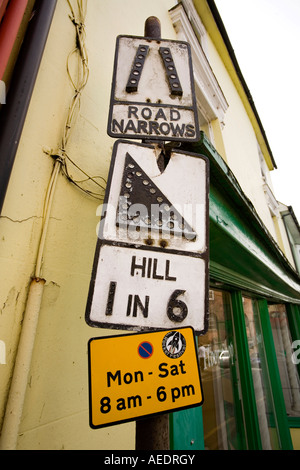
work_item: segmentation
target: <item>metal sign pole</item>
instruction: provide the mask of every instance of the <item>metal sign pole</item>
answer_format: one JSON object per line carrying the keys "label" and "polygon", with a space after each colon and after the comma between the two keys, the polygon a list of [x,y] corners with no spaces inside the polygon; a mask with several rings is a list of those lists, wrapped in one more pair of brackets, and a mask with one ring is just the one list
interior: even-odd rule
{"label": "metal sign pole", "polygon": [[[136,450],[169,450],[169,414],[163,414],[163,415],[156,417],[144,419],[136,422]],[[145,26],[144,33],[145,37],[156,39],[160,39],[161,35],[161,27],[159,19],[151,15],[145,22]]]}
{"label": "metal sign pole", "polygon": [[[195,347],[194,336],[205,333],[208,327],[208,215],[209,161],[205,156],[177,149],[183,142],[199,140],[199,127],[193,75],[191,48],[187,42],[162,39],[160,21],[152,15],[145,21],[143,37],[123,35],[117,36],[107,133],[114,138],[119,138],[114,145],[99,229],[85,316],[88,325],[123,330],[143,331],[152,335],[152,341],[159,341],[155,356],[149,356],[147,346],[136,358],[138,349],[130,342],[136,339],[135,335],[124,336],[109,337],[112,349],[110,357],[116,361],[116,341],[123,344],[128,354],[119,357],[118,362],[126,361],[117,371],[113,363],[102,368],[94,367],[94,358],[99,356],[97,365],[105,355],[102,349],[105,340],[90,342],[90,424],[93,429],[125,421],[136,420],[136,450],[169,450],[169,412],[202,404],[201,380],[197,353],[193,360],[187,352]],[[193,328],[188,340],[180,339],[177,328]],[[145,381],[153,374],[146,393],[136,379],[145,374]],[[127,385],[134,381],[130,390],[126,386],[126,395],[115,396],[116,390],[121,394],[122,380]],[[177,360],[179,351],[186,362],[168,362],[170,357]],[[163,339],[158,335],[170,329],[175,331],[174,339],[170,332]],[[175,381],[172,385],[163,380],[169,375],[168,367],[172,367],[169,379]],[[192,378],[186,383],[189,375],[182,369],[186,366]],[[136,370],[130,372],[127,367],[133,367],[137,359]],[[184,374],[178,385],[176,375]],[[195,358],[198,372],[192,371]],[[143,143],[134,143],[129,139],[139,139]],[[162,362],[155,366],[153,358]],[[152,392],[148,390],[151,381]]]}
{"label": "metal sign pole", "polygon": [[146,38],[147,37],[155,39],[160,39],[161,37],[161,25],[159,19],[153,16],[150,16],[145,22],[144,34]]}

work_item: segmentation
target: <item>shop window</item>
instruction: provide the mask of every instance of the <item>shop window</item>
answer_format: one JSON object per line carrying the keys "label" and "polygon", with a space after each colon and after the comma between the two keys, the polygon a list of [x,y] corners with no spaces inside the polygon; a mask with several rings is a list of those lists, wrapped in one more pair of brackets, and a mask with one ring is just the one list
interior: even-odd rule
{"label": "shop window", "polygon": [[292,347],[292,342],[288,322],[285,305],[281,304],[274,305],[269,305],[269,313],[277,359],[279,371],[287,414],[290,417],[300,417],[300,384],[299,377],[294,356],[294,351]]}
{"label": "shop window", "polygon": [[202,407],[203,415],[204,445],[206,450],[213,450],[220,449],[224,450],[245,449],[244,427],[237,362],[232,324],[232,313],[229,295],[224,291],[211,290],[209,303],[210,307],[209,328],[207,333],[198,339],[200,365],[204,397],[204,403]]}
{"label": "shop window", "polygon": [[271,388],[266,356],[265,352],[261,325],[258,306],[256,302],[250,298],[243,297],[243,305],[250,360],[254,390],[262,448],[265,450],[279,449],[279,435],[276,423],[275,407]]}

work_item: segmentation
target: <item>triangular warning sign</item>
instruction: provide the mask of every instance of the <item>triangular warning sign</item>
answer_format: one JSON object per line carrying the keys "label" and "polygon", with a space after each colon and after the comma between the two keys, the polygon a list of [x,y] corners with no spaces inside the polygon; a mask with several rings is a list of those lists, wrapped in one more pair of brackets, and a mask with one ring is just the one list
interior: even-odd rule
{"label": "triangular warning sign", "polygon": [[145,229],[149,231],[155,230],[162,233],[167,233],[178,236],[181,236],[191,240],[195,239],[196,233],[157,186],[153,182],[145,172],[131,156],[129,153],[126,153],[124,171],[121,184],[119,204],[117,211],[117,226],[122,227],[131,228],[137,230],[137,227]]}

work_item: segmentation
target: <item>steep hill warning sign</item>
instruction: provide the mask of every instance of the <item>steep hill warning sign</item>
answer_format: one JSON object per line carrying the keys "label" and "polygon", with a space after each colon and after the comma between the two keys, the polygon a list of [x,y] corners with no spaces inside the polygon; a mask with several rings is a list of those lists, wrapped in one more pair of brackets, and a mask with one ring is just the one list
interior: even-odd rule
{"label": "steep hill warning sign", "polygon": [[171,152],[169,163],[162,173],[156,161],[160,150],[151,145],[139,144],[120,140],[115,143],[98,234],[98,238],[86,311],[86,320],[89,325],[98,327],[124,329],[161,329],[192,326],[197,334],[204,334],[208,326],[208,165],[206,157],[175,150]]}

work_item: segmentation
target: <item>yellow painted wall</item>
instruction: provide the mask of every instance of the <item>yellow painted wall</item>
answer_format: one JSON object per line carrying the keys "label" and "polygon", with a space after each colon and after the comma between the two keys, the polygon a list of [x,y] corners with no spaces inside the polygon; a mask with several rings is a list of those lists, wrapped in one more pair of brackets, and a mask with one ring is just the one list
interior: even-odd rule
{"label": "yellow painted wall", "polygon": [[[98,430],[91,430],[88,423],[88,405],[87,343],[91,337],[119,333],[112,330],[94,329],[86,325],[84,317],[96,241],[97,209],[101,201],[92,198],[71,184],[62,173],[57,183],[45,246],[41,275],[46,280],[24,406],[16,449],[135,449],[135,423],[129,423]],[[58,153],[68,110],[74,91],[67,74],[67,57],[75,46],[75,28],[69,17],[70,11],[67,0],[58,0],[55,13],[18,150],[0,222],[0,246],[1,268],[0,297],[0,340],[6,345],[6,364],[0,364],[0,428],[2,423],[31,279],[34,273],[43,220],[44,201],[54,162],[50,154]],[[143,35],[145,18],[154,15],[162,21],[162,38],[177,39],[167,11],[174,6],[176,0],[111,0],[107,1],[87,0],[86,43],[90,74],[81,98],[81,106],[67,146],[67,153],[76,164],[90,175],[107,178],[114,140],[106,132],[116,35],[120,34]],[[227,160],[247,195],[253,200],[258,211],[267,226],[270,222],[261,205],[261,194],[258,190],[259,160],[255,158],[256,140],[247,115],[213,44],[209,42],[211,64],[223,91],[230,104],[222,134]],[[85,177],[70,164],[69,169],[71,176],[81,181]],[[70,71],[76,75],[77,61],[71,56]],[[100,191],[91,181],[84,186],[91,190]],[[69,0],[76,12],[76,0]],[[235,123],[238,115],[239,128]],[[248,162],[245,166],[245,154]]]}
{"label": "yellow painted wall", "polygon": [[274,218],[271,214],[267,204],[263,186],[264,182],[260,175],[260,161],[257,146],[258,141],[265,160],[265,180],[275,197],[272,181],[272,176],[271,172],[274,168],[273,161],[245,93],[233,65],[223,40],[207,4],[201,0],[194,0],[195,6],[208,33],[207,39],[208,57],[213,70],[229,105],[223,120],[222,135],[224,151],[222,151],[222,146],[218,135],[215,143],[216,147],[237,178],[242,189],[251,201],[263,222],[291,264],[295,266],[282,221]]}
{"label": "yellow painted wall", "polygon": [[[97,209],[100,202],[81,191],[60,174],[55,192],[42,266],[42,277],[46,280],[18,440],[17,449],[130,449],[135,447],[135,423],[130,423],[98,430],[90,429],[88,421],[88,405],[87,344],[90,337],[112,334],[112,330],[94,329],[86,325],[84,316],[96,241]],[[54,17],[20,143],[0,222],[1,281],[0,286],[0,339],[6,345],[6,364],[0,364],[0,427],[3,419],[30,280],[34,272],[43,219],[43,204],[53,165],[53,158],[48,154],[58,152],[69,105],[74,92],[68,78],[66,64],[68,55],[75,47],[75,28],[69,17],[70,9],[66,0],[58,0]],[[90,175],[107,177],[114,139],[108,137],[106,131],[115,44],[117,34],[143,35],[145,18],[154,15],[161,19],[163,36],[175,39],[175,33],[168,15],[168,9],[175,5],[173,0],[154,0],[150,2],[130,0],[112,0],[108,1],[88,0],[86,20],[86,43],[90,73],[87,85],[82,94],[81,107],[67,146],[68,156]],[[83,179],[83,175],[70,165],[69,170],[74,178]],[[76,75],[77,63],[72,56],[69,69]],[[87,184],[88,189],[99,190],[95,185]],[[77,12],[75,0],[70,1]]]}
{"label": "yellow painted wall", "polygon": [[278,216],[274,217],[271,213],[267,204],[267,200],[264,190],[264,182],[268,185],[276,199],[272,181],[272,174],[269,170],[266,163],[264,163],[265,175],[265,182],[261,175],[261,162],[260,162],[257,138],[246,110],[239,94],[225,65],[209,35],[208,34],[207,39],[209,61],[229,105],[224,118],[224,125],[222,128],[222,137],[224,150],[222,155],[222,145],[218,145],[218,150],[225,160],[237,179],[242,189],[253,205],[259,216],[292,266],[295,266],[285,228],[278,212]]}
{"label": "yellow painted wall", "polygon": [[257,141],[252,125],[240,97],[222,60],[209,36],[207,38],[209,60],[213,70],[229,105],[224,118],[224,125],[222,129],[222,135],[227,164],[233,172],[246,196],[250,199],[262,220],[272,235],[276,240],[276,233],[270,212],[267,206],[266,200],[263,189],[263,181],[261,175],[260,165]]}
{"label": "yellow painted wall", "polygon": [[207,3],[200,0],[194,0],[195,6],[208,33],[207,42],[209,61],[229,105],[225,115],[222,135],[224,146],[224,151],[222,155],[222,145],[217,147],[221,154],[237,178],[243,190],[253,204],[258,214],[292,265],[294,264],[286,238],[285,230],[279,220],[280,234],[278,231],[266,202],[260,170],[260,164],[257,146],[258,141],[265,160],[266,168],[266,182],[274,194],[271,172],[274,168],[274,162],[262,134],[251,107],[232,62],[221,35],[215,23]]}
{"label": "yellow painted wall", "polygon": [[293,445],[294,450],[300,450],[300,429],[296,428],[290,428],[291,434]]}

